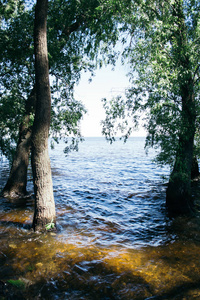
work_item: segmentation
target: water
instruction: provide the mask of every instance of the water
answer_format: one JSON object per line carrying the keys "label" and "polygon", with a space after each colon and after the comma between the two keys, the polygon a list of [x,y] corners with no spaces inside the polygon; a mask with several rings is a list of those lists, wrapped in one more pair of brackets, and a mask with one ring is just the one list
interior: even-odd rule
{"label": "water", "polygon": [[[33,198],[15,203],[11,203],[5,199],[1,198],[0,229],[1,236],[0,249],[0,296],[5,297],[9,294],[10,299],[151,299],[200,299],[200,235],[199,228],[200,222],[199,213],[192,217],[186,216],[174,218],[170,217],[165,208],[165,198],[166,184],[169,174],[169,167],[159,168],[152,160],[155,156],[155,151],[151,150],[147,156],[144,149],[144,138],[132,138],[124,145],[120,140],[110,146],[103,138],[86,138],[85,142],[80,144],[79,151],[71,153],[66,157],[63,152],[64,144],[57,145],[55,150],[50,150],[55,199],[57,214],[58,234],[34,234],[30,229],[33,215]],[[8,175],[8,165],[6,160],[1,157],[0,183],[2,187]],[[29,192],[33,192],[31,177],[28,183]],[[199,199],[198,189],[196,189],[195,199]]]}
{"label": "water", "polygon": [[[57,209],[65,211],[67,207],[70,207],[70,212],[59,217],[58,221],[63,229],[70,226],[77,231],[84,232],[85,236],[93,239],[94,243],[108,246],[114,242],[117,245],[122,243],[126,247],[138,246],[146,244],[157,245],[165,240],[169,238],[165,229],[167,221],[165,213],[165,187],[163,184],[162,176],[168,176],[169,170],[166,168],[158,168],[151,160],[155,154],[152,150],[147,156],[144,150],[144,138],[138,138],[130,139],[126,145],[119,141],[110,146],[103,138],[88,138],[81,146],[78,153],[74,153],[67,157],[62,154],[63,145],[57,148],[56,154],[51,151],[52,159],[52,168],[54,180],[54,186]],[[101,226],[101,231],[97,230]]]}

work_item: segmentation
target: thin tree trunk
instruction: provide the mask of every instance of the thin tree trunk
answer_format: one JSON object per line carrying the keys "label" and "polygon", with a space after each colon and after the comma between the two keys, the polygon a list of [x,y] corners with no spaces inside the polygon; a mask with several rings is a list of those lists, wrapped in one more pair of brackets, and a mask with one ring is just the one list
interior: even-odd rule
{"label": "thin tree trunk", "polygon": [[50,162],[48,151],[48,140],[51,112],[51,100],[49,78],[48,56],[47,47],[47,27],[46,29],[48,0],[37,0],[35,15],[35,30],[34,34],[35,58],[36,94],[36,110],[32,136],[32,164],[35,199],[35,209],[33,223],[34,230],[43,230],[47,224],[55,224],[55,217],[56,219],[55,209]]}
{"label": "thin tree trunk", "polygon": [[30,152],[31,146],[31,137],[32,129],[30,125],[30,114],[34,111],[35,103],[35,89],[34,87],[27,101],[26,108],[25,106],[26,112],[23,121],[20,125],[19,130],[19,138],[12,164],[8,180],[2,192],[2,196],[10,198],[24,198],[27,194],[26,185],[27,187],[27,172],[29,161]]}

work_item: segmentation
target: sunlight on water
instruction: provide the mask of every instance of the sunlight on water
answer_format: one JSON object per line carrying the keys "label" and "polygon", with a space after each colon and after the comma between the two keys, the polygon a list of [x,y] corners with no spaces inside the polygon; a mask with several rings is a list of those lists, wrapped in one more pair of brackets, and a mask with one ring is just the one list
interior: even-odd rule
{"label": "sunlight on water", "polygon": [[[116,245],[108,247],[99,247],[89,243],[86,247],[82,243],[83,236],[77,234],[74,238],[74,243],[68,242],[68,240],[63,238],[62,233],[38,235],[33,232],[11,226],[7,231],[6,239],[1,240],[1,270],[0,272],[1,280],[5,281],[10,278],[21,280],[26,285],[26,293],[34,297],[38,296],[38,289],[41,299],[56,299],[56,296],[71,294],[70,299],[78,299],[84,295],[88,300],[95,296],[96,291],[99,295],[99,299],[144,299],[156,294],[163,295],[167,295],[168,299],[173,299],[176,295],[176,288],[180,293],[189,294],[191,290],[200,296],[200,290],[198,286],[200,278],[200,246],[191,241],[176,241],[162,246],[154,247],[149,246],[138,249],[127,249],[122,246]],[[22,219],[20,223],[25,219],[22,215]],[[3,225],[0,230],[3,231]]]}
{"label": "sunlight on water", "polygon": [[[160,299],[200,299],[200,214],[190,217],[186,216],[174,218],[168,216],[165,209],[165,182],[160,175],[168,175],[168,169],[157,168],[151,161],[152,155],[146,156],[143,150],[143,141],[139,139],[133,141],[135,146],[118,144],[114,148],[110,148],[105,142],[90,139],[81,145],[80,152],[71,154],[66,158],[59,149],[51,153],[55,200],[56,202],[58,233],[35,234],[31,229],[33,214],[33,198],[11,203],[5,199],[1,198],[0,225],[0,299],[30,299]],[[8,167],[6,162],[1,164],[1,187],[5,182]],[[199,200],[199,195],[195,194],[195,200]],[[30,184],[28,189],[32,192],[32,188]]]}

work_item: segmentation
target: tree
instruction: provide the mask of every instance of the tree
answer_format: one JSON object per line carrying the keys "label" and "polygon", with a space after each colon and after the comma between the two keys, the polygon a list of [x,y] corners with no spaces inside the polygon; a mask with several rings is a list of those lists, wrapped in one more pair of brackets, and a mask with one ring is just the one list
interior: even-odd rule
{"label": "tree", "polygon": [[36,94],[35,87],[31,93],[25,107],[25,114],[23,120],[20,125],[19,130],[19,135],[18,142],[14,156],[10,172],[9,177],[5,186],[2,192],[4,197],[12,198],[25,197],[27,194],[26,186],[27,184],[27,172],[29,163],[29,159],[31,148],[31,137],[32,133],[31,118],[34,111],[35,113]]}
{"label": "tree", "polygon": [[38,0],[36,5],[35,12],[34,40],[35,64],[36,99],[35,116],[32,133],[32,157],[31,155],[33,176],[35,200],[35,208],[33,226],[35,230],[39,230],[44,229],[46,224],[55,224],[56,217],[51,171],[50,161],[48,151],[48,141],[50,124],[51,114],[51,96],[49,78],[49,69],[47,43],[47,22],[48,0]]}
{"label": "tree", "polygon": [[[8,157],[12,161],[12,165],[8,181],[2,192],[5,197],[24,197],[26,194],[26,177],[30,151],[30,139],[34,117],[35,109],[34,69],[33,52],[33,14],[32,10],[28,11],[21,7],[19,12],[11,18],[7,20],[6,26],[3,26],[1,33],[4,44],[2,42],[1,61],[1,68],[0,68],[2,83],[2,89],[0,110],[1,120],[1,128],[0,145],[2,153]],[[73,86],[79,78],[80,69],[78,65],[78,55],[76,61],[74,57],[70,60],[68,50],[62,58],[62,62],[59,56],[55,59],[55,52],[59,51],[55,39],[51,43],[51,50],[50,57],[54,58],[54,62],[51,62],[52,67],[51,74],[55,81],[52,89],[52,93],[58,95],[59,89],[59,100],[54,96],[53,101],[52,114],[51,133],[54,140],[58,141],[58,135],[61,130],[65,137],[72,133],[77,139],[72,139],[73,144],[69,145],[69,149],[77,146],[77,141],[81,138],[79,126],[79,123],[85,112],[84,106],[78,101],[74,99],[72,91]],[[68,63],[72,68],[76,63],[76,72],[72,73],[74,70],[65,70]],[[58,64],[60,68],[56,70],[55,65]],[[71,46],[71,53],[73,56],[73,50]],[[72,33],[70,28],[68,34]],[[15,151],[15,144],[18,145]],[[75,26],[72,30],[76,30]]]}
{"label": "tree", "polygon": [[[53,83],[51,87],[52,95],[52,112],[51,135],[56,142],[61,138],[73,133],[76,138],[72,140],[73,144],[68,147],[77,149],[77,140],[81,139],[79,123],[85,111],[83,105],[74,99],[73,92],[74,84],[78,82],[82,70],[90,70],[92,74],[97,65],[101,65],[103,60],[114,64],[115,56],[110,50],[117,40],[118,34],[118,25],[123,5],[126,9],[129,2],[124,1],[122,6],[121,1],[110,1],[105,3],[101,1],[92,0],[90,1],[77,1],[73,0],[69,1],[54,0],[49,2],[48,27],[48,43],[50,66],[49,70]],[[24,163],[24,156],[29,157],[30,148],[21,146],[21,142],[25,143],[25,136],[24,131],[20,130],[18,135],[18,124],[30,134],[32,130],[32,125],[34,118],[34,106],[32,94],[34,90],[35,81],[34,79],[33,42],[32,34],[33,26],[33,9],[27,10],[21,1],[20,10],[16,10],[16,14],[6,21],[6,26],[1,26],[1,36],[4,41],[4,45],[1,49],[1,55],[0,76],[2,80],[2,93],[0,110],[2,127],[0,141],[1,151],[12,160],[14,149],[13,145],[18,144],[15,154],[8,182],[3,190],[4,196],[22,196],[26,194],[26,182],[25,177],[19,174],[27,174],[27,163]],[[11,109],[5,114],[8,108],[9,102]],[[102,56],[101,60],[98,56],[99,52]]]}
{"label": "tree", "polygon": [[[55,227],[55,206],[53,194],[52,178],[51,173],[50,161],[48,153],[48,142],[51,114],[51,94],[49,80],[49,69],[47,43],[47,10],[48,0],[37,0],[35,11],[34,40],[35,66],[36,101],[36,104],[34,122],[32,132],[32,153],[31,157],[33,176],[35,200],[35,208],[33,226],[35,230],[42,230],[46,225]],[[110,32],[110,26],[106,27],[104,23],[105,29],[103,30]],[[96,47],[102,41],[98,38]],[[108,40],[109,36],[104,37],[104,40]],[[116,26],[115,21],[114,24]]]}
{"label": "tree", "polygon": [[[33,94],[35,93],[34,84],[33,37],[32,33],[33,29],[33,10],[28,11],[21,5],[21,9],[9,18],[3,21],[7,25],[3,25],[1,29],[2,46],[1,57],[1,68],[2,89],[0,110],[1,120],[1,131],[0,144],[2,153],[7,156],[10,160],[13,160],[9,178],[7,183],[3,190],[3,195],[7,197],[22,197],[26,195],[26,178],[30,149],[30,139],[35,110],[34,98]],[[52,88],[52,93],[57,95],[53,99],[51,133],[54,140],[58,141],[61,128],[65,135],[65,139],[69,134],[73,134],[76,138],[72,139],[73,144],[69,145],[70,149],[77,146],[77,142],[80,138],[79,122],[85,112],[84,106],[78,101],[74,99],[72,90],[73,86],[80,76],[80,71],[82,67],[79,61],[78,51],[71,47],[70,51],[65,51],[64,55],[58,55],[58,50],[62,51],[68,42],[57,45],[59,41],[56,33],[56,39],[52,33],[57,31],[51,29],[50,58],[51,56],[51,74],[54,79],[54,84]],[[67,26],[66,31],[66,40],[73,30],[77,30],[78,26]],[[51,18],[55,18],[55,9]],[[68,56],[71,50],[72,59]],[[60,67],[56,69],[56,64]],[[58,101],[58,89],[59,91],[59,99]],[[14,146],[17,142],[17,148]],[[20,129],[18,133],[18,125]]]}
{"label": "tree", "polygon": [[[104,106],[108,115],[103,123],[103,133],[112,140],[116,129],[123,129],[125,140],[130,134],[134,126],[138,126],[139,116],[145,111],[144,125],[147,130],[146,147],[155,147],[160,150],[157,159],[157,163],[168,163],[172,168],[166,195],[166,204],[170,212],[187,213],[193,209],[193,204],[191,198],[191,180],[192,162],[194,154],[194,139],[199,116],[200,74],[200,54],[198,50],[200,46],[200,2],[193,0],[187,0],[150,1],[141,1],[136,13],[129,21],[130,43],[124,54],[129,60],[131,70],[129,75],[132,87],[126,90],[126,97],[118,97],[109,103],[104,99]],[[132,123],[129,127],[129,119]],[[119,121],[120,117],[123,121]]]}

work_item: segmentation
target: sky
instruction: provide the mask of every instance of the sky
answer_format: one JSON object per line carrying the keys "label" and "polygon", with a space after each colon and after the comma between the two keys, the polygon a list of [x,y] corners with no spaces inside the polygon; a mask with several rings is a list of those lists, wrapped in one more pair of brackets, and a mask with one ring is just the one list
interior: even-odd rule
{"label": "sky", "polygon": [[[128,68],[118,63],[113,71],[111,66],[103,67],[95,72],[95,76],[92,78],[92,82],[88,82],[90,77],[89,73],[83,73],[81,81],[75,89],[75,98],[82,101],[88,111],[81,123],[81,131],[83,136],[88,137],[97,137],[102,136],[101,132],[101,128],[100,121],[104,119],[105,114],[101,100],[102,98],[106,98],[110,99],[114,96],[123,93],[124,89],[128,87],[129,85],[128,79],[126,75],[128,71]],[[142,127],[139,131],[135,131],[131,136],[146,136],[145,132]]]}

